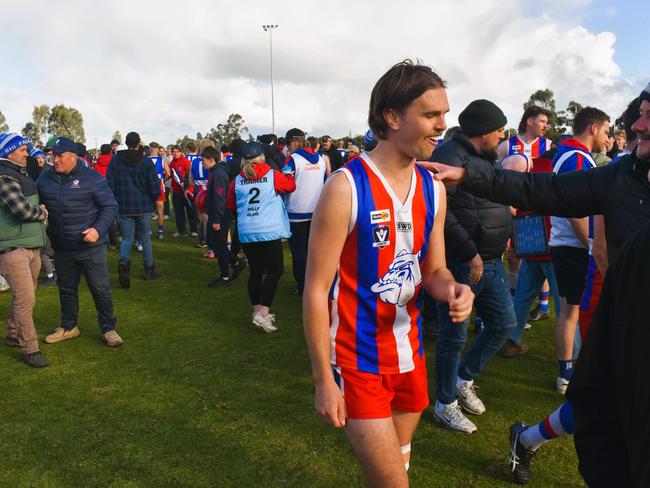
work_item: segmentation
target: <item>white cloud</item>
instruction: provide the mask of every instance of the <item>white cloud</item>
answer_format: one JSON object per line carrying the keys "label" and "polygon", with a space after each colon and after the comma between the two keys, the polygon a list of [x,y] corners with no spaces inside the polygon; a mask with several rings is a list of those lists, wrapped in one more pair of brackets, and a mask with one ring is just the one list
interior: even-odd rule
{"label": "white cloud", "polygon": [[280,133],[295,125],[311,133],[339,135],[365,132],[369,95],[375,81],[390,65],[406,57],[417,58],[433,66],[449,84],[450,123],[455,123],[457,114],[474,98],[489,98],[501,106],[508,115],[510,125],[516,127],[523,103],[534,90],[547,87],[554,90],[560,110],[570,100],[601,107],[616,117],[641,87],[626,79],[614,61],[616,37],[611,33],[592,33],[577,23],[572,13],[588,7],[589,0],[543,0],[534,11],[526,10],[524,0],[444,1],[415,0],[402,3],[383,1],[267,1],[225,2],[160,0],[83,2],[63,0],[52,10],[36,0],[4,7],[5,18],[15,19],[4,33],[17,51],[16,62],[0,84],[1,107],[13,129],[21,128],[30,118],[33,105],[63,103],[76,107],[84,114],[88,145],[107,140],[115,129],[140,131],[145,138],[168,142],[186,133],[203,132],[226,119],[229,113],[239,112],[250,126],[266,131],[270,129],[270,104],[268,34],[260,29],[263,23],[279,23],[274,35],[276,131]]}

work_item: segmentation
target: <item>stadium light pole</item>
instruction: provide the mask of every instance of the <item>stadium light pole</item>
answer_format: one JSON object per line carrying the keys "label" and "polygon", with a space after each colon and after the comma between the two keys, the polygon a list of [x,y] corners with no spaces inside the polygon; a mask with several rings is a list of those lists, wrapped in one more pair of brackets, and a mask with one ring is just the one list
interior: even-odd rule
{"label": "stadium light pole", "polygon": [[265,32],[269,32],[270,50],[270,64],[271,86],[272,124],[272,133],[276,134],[275,133],[274,103],[274,92],[273,69],[273,58],[272,35],[272,30],[278,28],[278,25],[268,25],[263,25],[262,27]]}

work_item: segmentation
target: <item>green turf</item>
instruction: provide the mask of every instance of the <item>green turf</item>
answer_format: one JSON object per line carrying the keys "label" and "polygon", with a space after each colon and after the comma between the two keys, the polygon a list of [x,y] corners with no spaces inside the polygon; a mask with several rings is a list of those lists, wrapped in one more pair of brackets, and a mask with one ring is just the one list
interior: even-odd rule
{"label": "green turf", "polygon": [[[279,332],[269,337],[249,325],[250,311],[245,289],[247,272],[229,288],[209,289],[204,285],[217,276],[217,262],[205,260],[191,239],[168,238],[153,243],[159,281],[145,282],[142,278],[142,255],[134,254],[131,290],[120,290],[116,278],[117,251],[108,251],[118,328],[126,343],[113,351],[101,343],[94,307],[84,283],[81,287],[80,339],[41,347],[52,365],[42,370],[32,370],[20,362],[19,349],[0,348],[0,375],[3,391],[0,395],[0,487],[329,487],[362,485],[361,474],[342,431],[323,426],[315,413],[307,352],[303,339],[300,301],[294,294],[291,273],[284,274],[273,308],[278,316]],[[527,356],[511,360],[495,357],[477,381],[488,412],[481,417],[472,417],[479,429],[471,436],[453,433],[435,424],[427,411],[414,438],[410,475],[412,486],[430,487],[509,486],[507,429],[515,420],[538,421],[563,401],[553,388],[556,372],[551,322],[541,322],[524,335],[532,350]],[[571,438],[555,441],[543,447],[535,460],[532,486],[582,486]],[[35,322],[41,339],[58,325],[59,306],[57,288],[38,290]],[[434,342],[426,342],[432,392]],[[6,313],[10,295],[0,294],[0,313]]]}

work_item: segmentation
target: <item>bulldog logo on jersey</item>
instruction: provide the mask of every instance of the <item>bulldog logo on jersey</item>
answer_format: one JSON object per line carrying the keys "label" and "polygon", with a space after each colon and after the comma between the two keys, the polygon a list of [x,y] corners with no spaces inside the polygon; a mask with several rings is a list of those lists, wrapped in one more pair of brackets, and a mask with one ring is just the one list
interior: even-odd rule
{"label": "bulldog logo on jersey", "polygon": [[396,305],[403,307],[414,296],[416,287],[421,283],[421,276],[418,257],[419,254],[408,253],[404,248],[394,259],[388,270],[377,283],[371,286],[371,291],[379,294],[381,300],[385,303]]}
{"label": "bulldog logo on jersey", "polygon": [[390,228],[384,225],[380,225],[373,228],[373,247],[382,249],[390,244]]}

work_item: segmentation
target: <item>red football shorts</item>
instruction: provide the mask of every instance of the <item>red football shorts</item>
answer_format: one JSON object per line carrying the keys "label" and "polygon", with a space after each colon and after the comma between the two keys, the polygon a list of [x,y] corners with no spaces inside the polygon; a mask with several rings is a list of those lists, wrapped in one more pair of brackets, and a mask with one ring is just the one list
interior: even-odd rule
{"label": "red football shorts", "polygon": [[163,180],[160,180],[160,186],[161,192],[159,196],[156,200],[156,202],[165,202],[165,189]]}
{"label": "red football shorts", "polygon": [[426,363],[423,356],[417,363],[414,370],[404,373],[382,375],[362,372],[333,366],[334,377],[344,396],[348,419],[363,419],[388,418],[392,416],[393,409],[407,412],[418,413],[423,411],[429,404]]}

